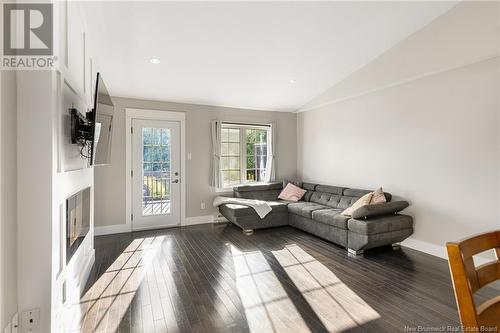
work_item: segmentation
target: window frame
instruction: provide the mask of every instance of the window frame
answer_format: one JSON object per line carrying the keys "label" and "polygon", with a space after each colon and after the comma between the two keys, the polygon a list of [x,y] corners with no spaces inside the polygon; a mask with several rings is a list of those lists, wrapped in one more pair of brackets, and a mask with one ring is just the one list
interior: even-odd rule
{"label": "window frame", "polygon": [[[223,187],[216,189],[216,192],[228,192],[232,191],[235,186],[250,184],[254,184],[265,183],[262,181],[248,181],[246,176],[247,168],[246,133],[247,130],[255,129],[264,130],[267,132],[266,139],[267,137],[267,147],[270,143],[271,128],[271,124],[257,124],[249,123],[227,122],[221,122],[221,133],[223,129],[239,129],[240,143],[239,141],[240,147],[239,165],[240,167],[240,183],[231,185],[222,184]],[[224,178],[222,174],[222,162],[219,166],[219,171],[222,182],[224,182]],[[222,156],[222,139],[221,141],[221,158]],[[269,158],[269,154],[266,154],[267,158]],[[266,169],[267,167],[267,161],[266,163]]]}

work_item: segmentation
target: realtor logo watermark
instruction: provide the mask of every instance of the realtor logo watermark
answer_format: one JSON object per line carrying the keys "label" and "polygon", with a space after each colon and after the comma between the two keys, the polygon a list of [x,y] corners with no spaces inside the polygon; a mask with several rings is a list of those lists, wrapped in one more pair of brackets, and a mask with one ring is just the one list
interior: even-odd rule
{"label": "realtor logo watermark", "polygon": [[53,54],[54,50],[53,35],[53,4],[49,3],[3,3],[3,50],[1,64],[1,69],[29,70],[52,69],[56,58]]}

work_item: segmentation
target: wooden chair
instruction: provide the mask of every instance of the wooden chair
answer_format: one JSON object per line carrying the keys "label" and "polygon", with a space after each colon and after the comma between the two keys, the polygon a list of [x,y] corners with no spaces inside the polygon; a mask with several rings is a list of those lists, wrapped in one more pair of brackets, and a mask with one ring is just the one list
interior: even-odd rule
{"label": "wooden chair", "polygon": [[[500,279],[500,230],[483,234],[466,239],[459,242],[447,242],[447,248],[449,260],[449,265],[453,283],[459,315],[462,325],[467,328],[476,329],[483,327],[497,327],[497,332],[500,326],[500,296],[495,297],[476,307],[473,297],[473,294],[482,287],[492,282]],[[487,250],[494,249],[496,254],[496,260],[487,263],[477,267],[475,267],[473,260],[473,256]]]}

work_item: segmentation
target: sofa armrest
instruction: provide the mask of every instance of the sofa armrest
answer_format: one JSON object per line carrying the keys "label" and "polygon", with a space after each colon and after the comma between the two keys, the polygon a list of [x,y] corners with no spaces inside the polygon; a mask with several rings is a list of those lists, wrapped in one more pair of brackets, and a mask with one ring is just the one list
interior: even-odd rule
{"label": "sofa armrest", "polygon": [[279,189],[280,191],[283,187],[283,184],[280,182],[274,182],[270,183],[262,183],[243,185],[236,186],[232,189],[235,191],[242,192],[256,191],[271,190]]}
{"label": "sofa armrest", "polygon": [[355,233],[365,235],[371,235],[389,232],[393,232],[398,230],[409,229],[413,229],[413,219],[411,216],[401,214],[389,215],[373,217],[374,218],[366,220],[364,219],[348,219],[348,230]]}
{"label": "sofa armrest", "polygon": [[378,216],[389,215],[397,213],[408,207],[409,203],[406,201],[396,201],[392,202],[388,202],[376,204],[366,205],[359,208],[352,212],[352,218],[356,219],[363,218],[374,217]]}
{"label": "sofa armrest", "polygon": [[282,192],[283,186],[281,182],[274,182],[276,183],[255,184],[235,186],[233,189],[233,196],[237,198],[241,198],[261,200],[270,201],[274,201],[278,199],[278,195]]}

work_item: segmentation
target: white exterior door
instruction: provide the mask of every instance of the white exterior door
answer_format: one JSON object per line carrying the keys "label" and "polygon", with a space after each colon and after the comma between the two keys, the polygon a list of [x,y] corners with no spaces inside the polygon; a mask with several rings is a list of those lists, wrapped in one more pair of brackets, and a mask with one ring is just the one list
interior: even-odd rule
{"label": "white exterior door", "polygon": [[132,119],[133,132],[132,137],[132,155],[132,230],[140,230],[176,226],[180,225],[181,198],[180,193],[180,122],[173,121]]}

